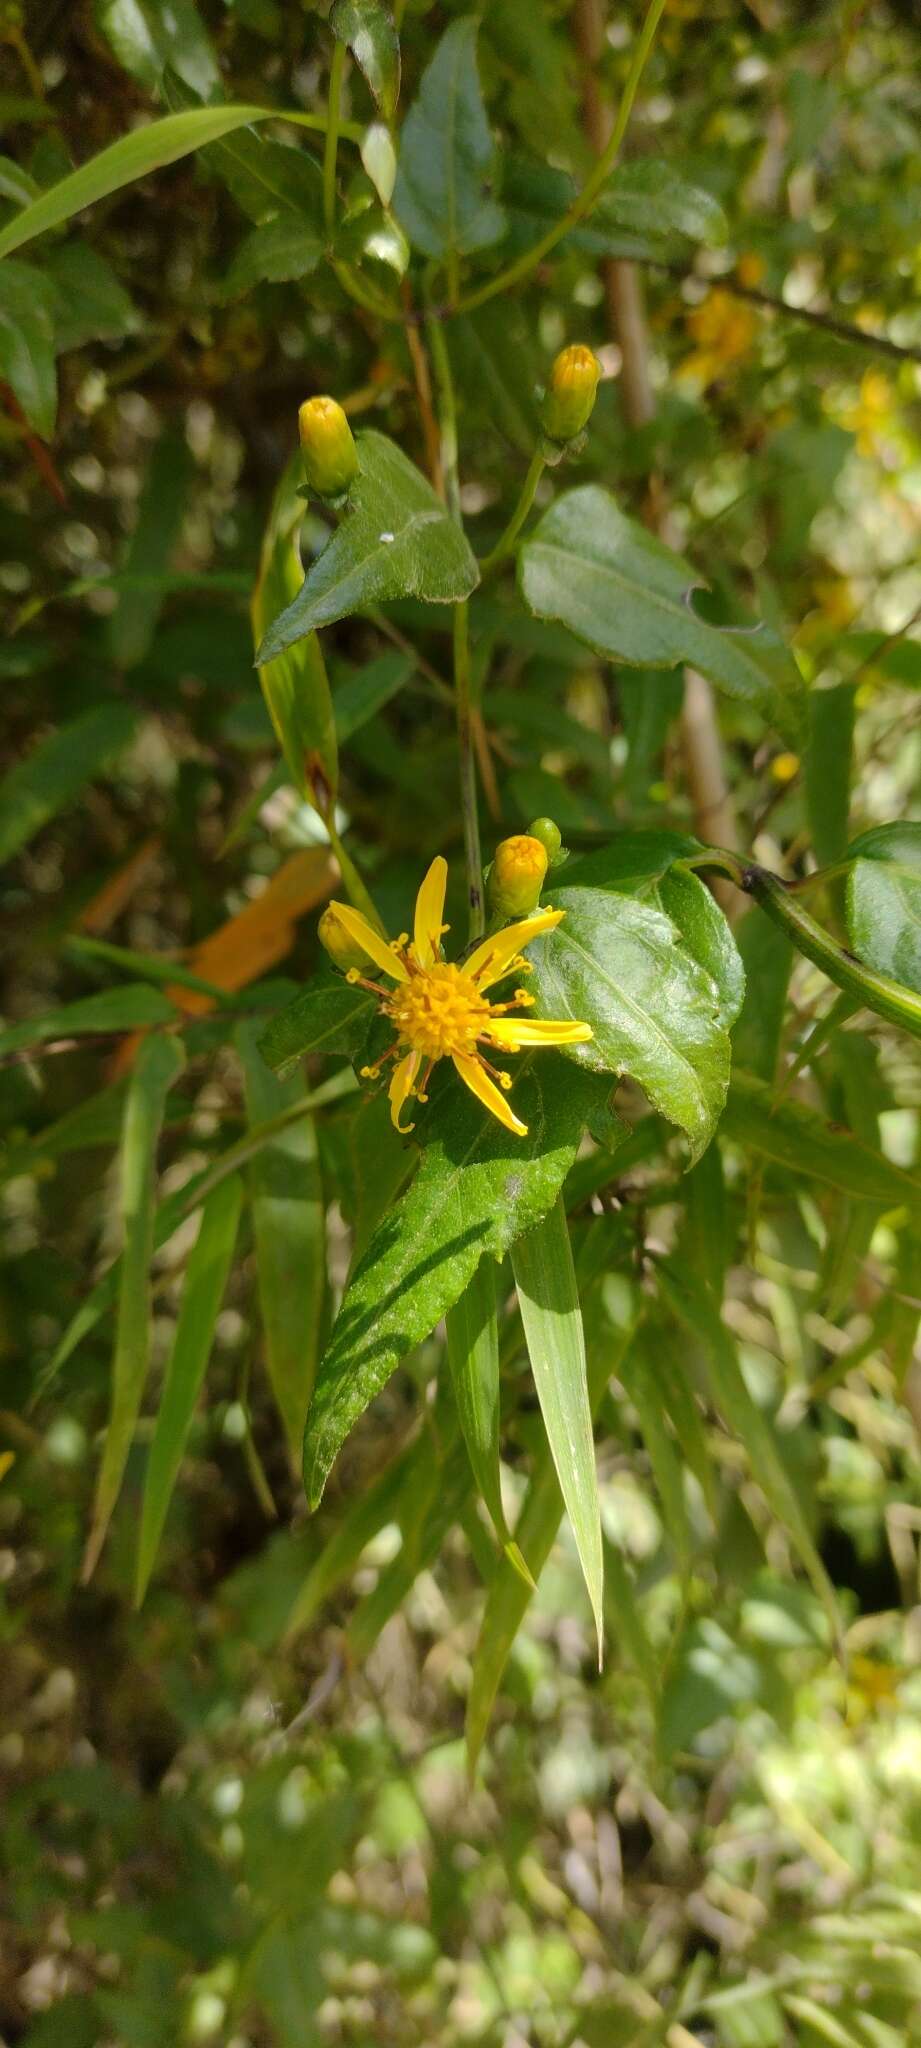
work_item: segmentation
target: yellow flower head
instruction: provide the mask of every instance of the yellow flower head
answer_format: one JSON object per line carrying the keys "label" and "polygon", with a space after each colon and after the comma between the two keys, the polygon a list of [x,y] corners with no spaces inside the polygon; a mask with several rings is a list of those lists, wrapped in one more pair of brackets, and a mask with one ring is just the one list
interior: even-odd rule
{"label": "yellow flower head", "polygon": [[485,992],[514,971],[529,972],[519,949],[560,922],[564,912],[546,909],[481,941],[460,965],[443,960],[441,946],[447,867],[442,857],[435,857],[417,894],[412,941],[406,933],[390,943],[353,907],[336,901],[329,906],[357,947],[394,982],[391,989],[366,980],[353,968],[346,978],[370,989],[395,1033],[394,1043],[378,1062],[361,1070],[363,1078],[376,1079],[385,1065],[397,1058],[389,1087],[392,1121],[398,1130],[413,1129],[400,1123],[402,1108],[412,1096],[423,1102],[434,1064],[449,1056],[464,1083],[505,1127],[524,1136],[528,1127],[516,1117],[505,1097],[512,1084],[510,1074],[492,1066],[480,1048],[486,1046],[513,1053],[532,1047],[584,1043],[592,1037],[591,1026],[578,1022],[527,1020],[510,1014],[534,1001],[521,987],[508,1002],[492,1003]]}

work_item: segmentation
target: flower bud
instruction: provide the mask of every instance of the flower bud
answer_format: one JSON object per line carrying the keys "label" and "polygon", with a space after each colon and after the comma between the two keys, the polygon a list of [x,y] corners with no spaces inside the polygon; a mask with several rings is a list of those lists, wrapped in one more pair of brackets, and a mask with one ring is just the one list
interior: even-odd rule
{"label": "flower bud", "polygon": [[489,897],[492,911],[498,916],[520,916],[536,908],[547,871],[548,859],[546,850],[538,838],[524,834],[505,839],[497,846],[489,877]]}
{"label": "flower bud", "polygon": [[556,822],[548,817],[539,817],[531,822],[528,828],[528,835],[538,840],[545,850],[550,861],[559,852],[562,845],[562,836]]}
{"label": "flower bud", "polygon": [[344,972],[359,968],[369,971],[367,956],[351,937],[339,915],[336,903],[329,903],[318,921],[317,936],[335,967]]}
{"label": "flower bud", "polygon": [[586,426],[593,410],[601,367],[592,349],[577,343],[562,350],[555,358],[541,412],[541,426],[551,440],[564,443],[575,439]]}
{"label": "flower bud", "polygon": [[327,395],[308,399],[299,409],[299,431],[307,483],[318,496],[326,498],[338,497],[348,490],[359,471],[358,454],[348,421],[341,406]]}

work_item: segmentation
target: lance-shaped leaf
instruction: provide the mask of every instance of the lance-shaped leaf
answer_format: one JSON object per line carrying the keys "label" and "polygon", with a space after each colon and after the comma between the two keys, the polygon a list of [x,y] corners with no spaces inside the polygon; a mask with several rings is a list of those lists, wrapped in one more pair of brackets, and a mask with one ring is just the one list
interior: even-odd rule
{"label": "lance-shaped leaf", "polygon": [[416,466],[388,438],[369,430],[356,437],[361,466],[340,524],[309,571],[297,596],[270,627],[256,657],[261,667],[317,628],[381,603],[412,596],[434,603],[456,603],[469,595],[478,581],[477,565],[463,533]]}
{"label": "lance-shaped leaf", "polygon": [[204,1205],[198,1235],[189,1258],[174,1341],[166,1374],[147,1468],[136,1571],[135,1601],[140,1604],[144,1598],[179,1470],[198,1392],[203,1380],[234,1249],[242,1199],[242,1184],[238,1176],[231,1176],[215,1188]]}
{"label": "lance-shaped leaf", "polygon": [[600,1666],[603,1650],[603,1563],[600,1512],[582,1316],[564,1205],[560,1197],[541,1220],[512,1246],[511,1258],[529,1357],[551,1453],[572,1529],[595,1620]]}
{"label": "lance-shaped leaf", "polygon": [[403,1356],[426,1337],[464,1290],[485,1253],[497,1258],[550,1207],[576,1153],[581,1131],[599,1090],[592,1076],[567,1067],[555,1054],[543,1053],[519,1067],[515,1083],[515,1110],[528,1125],[527,1136],[517,1138],[482,1110],[452,1074],[434,1091],[428,1122],[432,1135],[419,1169],[406,1194],[376,1230],[348,1288],[317,1378],[304,1447],[305,1484],[311,1506],[318,1505],[333,1460],[355,1421],[382,1388]]}
{"label": "lance-shaped leaf", "polygon": [[526,603],[540,617],[559,621],[602,654],[639,667],[662,668],[691,663],[730,694],[772,713],[781,729],[798,738],[802,721],[803,687],[795,662],[776,634],[765,626],[749,629],[715,627],[702,619],[694,608],[691,591],[699,580],[690,565],[623,513],[610,493],[593,484],[566,493],[551,506],[519,553],[519,581]]}
{"label": "lance-shaped leaf", "polygon": [[582,1066],[628,1075],[640,1082],[653,1105],[687,1132],[695,1158],[709,1142],[724,1103],[729,1078],[730,1042],[720,1019],[721,999],[715,982],[682,943],[677,927],[660,911],[644,901],[612,891],[563,887],[553,890],[553,905],[566,913],[560,925],[528,948],[534,972],[530,987],[536,998],[535,1016],[579,1019],[592,1025],[592,1040],[566,1049],[567,1056]]}
{"label": "lance-shaped leaf", "polygon": [[516,1569],[521,1570],[528,1584],[533,1584],[521,1554],[509,1533],[502,1504],[500,1470],[500,1387],[498,1326],[495,1273],[492,1262],[484,1258],[466,1288],[446,1314],[447,1353],[457,1408],[473,1474],[500,1543]]}
{"label": "lance-shaped leaf", "polygon": [[61,726],[15,765],[0,783],[0,863],[8,859],[42,827],[75,799],[84,784],[100,771],[131,740],[140,715],[133,706],[120,702],[103,702]]}
{"label": "lance-shaped leaf", "polygon": [[143,983],[107,989],[0,1031],[0,1056],[59,1039],[137,1029],[172,1022],[176,1016],[175,1008],[164,993]]}
{"label": "lance-shaped leaf", "polygon": [[378,0],[335,0],[330,17],[330,25],[335,35],[349,46],[385,119],[392,120],[400,91],[400,50],[399,39],[388,9]]}
{"label": "lance-shaped leaf", "polygon": [[808,1181],[819,1180],[844,1192],[894,1210],[905,1205],[915,1217],[921,1216],[921,1178],[886,1159],[880,1152],[853,1133],[829,1123],[821,1113],[800,1102],[788,1099],[777,1101],[772,1087],[735,1067],[721,1130],[735,1142],[756,1151],[773,1163],[803,1176]]}
{"label": "lance-shaped leaf", "polygon": [[[315,1128],[311,1116],[305,1115],[258,1151],[249,1168],[260,1299],[269,1377],[294,1455],[299,1452],[316,1366],[324,1303],[326,1266],[325,1221]],[[304,1091],[299,1076],[283,1083],[266,1066],[256,1042],[258,1026],[251,1020],[238,1028],[237,1044],[244,1070],[247,1109],[251,1127],[257,1127],[295,1104]]]}
{"label": "lance-shaped leaf", "polygon": [[148,1373],[150,1336],[149,1273],[154,1237],[154,1184],[156,1149],[168,1092],[184,1066],[184,1052],[177,1039],[153,1034],[142,1041],[126,1098],[119,1167],[119,1208],[124,1243],[118,1286],[118,1309],[113,1363],[110,1416],[83,1570],[86,1581],[96,1566],[121,1485]]}
{"label": "lance-shaped leaf", "polygon": [[0,276],[0,378],[9,385],[28,423],[47,441],[54,433],[57,408],[57,387],[54,328],[55,294],[51,281],[30,264],[14,262],[4,264]]}
{"label": "lance-shaped leaf", "polygon": [[428,257],[443,258],[449,253],[469,253],[497,242],[505,230],[505,215],[491,194],[497,157],[482,98],[476,62],[477,19],[470,14],[448,26],[421,80],[418,94],[403,125],[394,209],[413,246]]}
{"label": "lance-shaped leaf", "polygon": [[872,828],[853,842],[847,853],[853,861],[847,883],[847,918],[850,941],[862,962],[921,993],[921,824],[906,822]]}
{"label": "lance-shaped leaf", "polygon": [[[311,633],[259,668],[262,690],[293,784],[325,817],[335,803],[338,787],[338,761],[336,727],[324,660],[316,634]],[[251,606],[254,638],[258,647],[270,622],[301,588],[303,574],[297,539],[305,510],[297,489],[301,470],[299,455],[294,457],[285,470],[275,495],[264,539],[260,568]]]}

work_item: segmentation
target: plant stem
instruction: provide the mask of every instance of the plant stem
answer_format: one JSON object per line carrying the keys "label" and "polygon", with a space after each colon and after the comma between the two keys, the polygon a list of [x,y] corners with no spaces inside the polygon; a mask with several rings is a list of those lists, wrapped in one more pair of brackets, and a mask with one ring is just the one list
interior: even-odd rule
{"label": "plant stem", "polygon": [[[472,712],[468,606],[466,600],[455,605],[453,629],[455,701],[458,740],[460,789],[468,895],[470,940],[481,936],[485,928],[482,869]],[[437,389],[442,463],[447,504],[452,516],[461,524],[456,407],[450,360],[444,333],[437,321],[428,323]]]}
{"label": "plant stem", "polygon": [[323,819],[329,838],[331,847],[339,866],[346,892],[354,907],[364,915],[377,931],[384,933],[384,927],[369,892],[343,843],[330,811]]}
{"label": "plant stem", "polygon": [[498,542],[479,564],[482,578],[487,576],[512,553],[516,540],[532,506],[538,483],[546,465],[544,455],[537,449],[534,453],[514,511]]}
{"label": "plant stem", "polygon": [[655,39],[665,0],[650,0],[647,16],[637,42],[609,141],[585,183],[567,211],[540,239],[503,271],[479,288],[457,302],[456,311],[467,312],[526,279],[543,259],[590,211],[615,163],[622,144],[644,69]]}
{"label": "plant stem", "polygon": [[327,234],[331,236],[335,227],[336,174],[341,91],[347,47],[337,38],[334,45],[330,73],[328,96],[327,121],[323,162],[323,194],[324,218]]}
{"label": "plant stem", "polygon": [[441,325],[435,320],[429,318],[428,329],[438,393],[438,410],[440,434],[440,448],[445,494],[449,511],[458,524],[462,523],[460,502],[459,463],[455,393],[446,339]]}

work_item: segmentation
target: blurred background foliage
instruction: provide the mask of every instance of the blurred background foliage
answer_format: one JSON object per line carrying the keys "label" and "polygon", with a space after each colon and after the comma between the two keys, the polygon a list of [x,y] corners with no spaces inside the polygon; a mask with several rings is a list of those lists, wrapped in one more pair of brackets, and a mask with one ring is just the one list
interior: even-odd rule
{"label": "blurred background foliage", "polygon": [[[321,821],[285,777],[253,668],[249,606],[266,520],[304,395],[329,390],[428,469],[438,460],[417,333],[348,301],[325,253],[319,202],[321,136],[286,124],[219,143],[112,197],[0,268],[0,583],[4,596],[0,921],[3,931],[0,1591],[2,1641],[0,2039],[37,2048],[297,2048],[352,2043],[614,2048],[895,2048],[921,2037],[921,1645],[917,1203],[919,1072],[911,1041],[866,1015],[803,1052],[829,991],[753,908],[735,924],[750,987],[734,1039],[740,1066],[781,1090],[775,1121],[737,1095],[715,1145],[688,1177],[680,1142],[624,1090],[634,1157],[612,1177],[596,1147],[566,1183],[591,1358],[602,1361],[597,1434],[607,1572],[607,1661],[594,1671],[591,1618],[565,1522],[504,1666],[475,1784],[467,1782],[463,1724],[495,1557],[444,1397],[428,1398],[440,1340],[419,1347],[349,1441],[319,1516],[309,1521],[291,1460],[291,1343],[321,1344],[350,1262],[407,1173],[381,1105],[338,1093],[248,1159],[246,1129],[291,1109],[322,1072],[277,1082],[254,1052],[260,1020],[317,965],[316,916],[336,877]],[[703,817],[677,676],[619,670],[485,590],[472,608],[476,677],[492,670],[477,737],[489,842],[549,812],[576,845],[619,826],[705,831],[792,879],[840,861],[852,834],[919,810],[921,43],[913,0],[668,0],[630,130],[628,164],[663,160],[697,199],[686,233],[647,205],[596,212],[524,291],[451,323],[461,406],[463,509],[479,553],[500,534],[533,443],[536,390],[557,347],[587,339],[605,366],[589,444],[567,480],[601,479],[688,554],[716,619],[766,618],[790,639],[812,692],[809,743],[795,754],[749,705],[720,702],[724,779],[717,825]],[[287,0],[0,0],[1,220],[154,112],[218,98],[323,115],[332,46],[327,7]],[[393,931],[430,856],[462,861],[445,616],[407,601],[326,635],[341,755],[340,823]],[[563,209],[624,78],[640,14],[633,5],[489,0],[478,59],[515,249]],[[122,1112],[168,988],[187,1013],[184,1073],[149,1077],[157,1190],[138,1179],[154,1239],[151,1378],[105,1552],[88,1584],[82,1571],[109,1397],[113,1323],[97,1286],[119,1244],[131,1143]],[[843,1665],[745,1455],[706,1400],[707,1332],[687,1332],[647,1278],[664,1253],[726,1286],[724,1320],[836,1589],[849,1654]],[[197,1226],[187,1189],[232,1147],[245,1179],[217,1180],[206,1214],[225,1287],[182,1465],[138,1544],[146,1465]],[[340,252],[392,296],[406,253],[347,135]],[[501,1354],[510,1510],[524,1497],[538,1440],[519,1327],[510,1316]],[[399,5],[405,109],[441,33],[466,6]],[[632,394],[613,314],[628,257],[646,298],[645,394]],[[361,71],[349,64],[343,112],[361,136],[377,112]],[[840,890],[829,882],[822,912],[840,928]]]}

